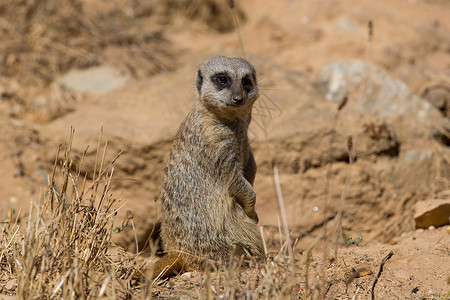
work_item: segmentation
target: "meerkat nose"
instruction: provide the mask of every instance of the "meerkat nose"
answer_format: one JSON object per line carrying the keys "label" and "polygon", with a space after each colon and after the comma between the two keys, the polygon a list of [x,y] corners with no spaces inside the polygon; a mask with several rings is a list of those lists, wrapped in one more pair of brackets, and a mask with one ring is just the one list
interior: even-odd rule
{"label": "meerkat nose", "polygon": [[232,99],[232,100],[234,104],[238,104],[239,105],[243,103],[243,98],[240,96],[234,96]]}

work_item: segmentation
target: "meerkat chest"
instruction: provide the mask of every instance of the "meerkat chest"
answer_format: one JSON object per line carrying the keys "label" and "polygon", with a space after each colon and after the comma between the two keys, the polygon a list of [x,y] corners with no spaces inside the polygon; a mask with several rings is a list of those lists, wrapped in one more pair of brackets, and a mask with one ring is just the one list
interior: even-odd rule
{"label": "meerkat chest", "polygon": [[249,144],[248,139],[247,132],[246,128],[239,127],[234,131],[235,135],[235,149],[238,159],[239,162],[242,166],[246,164],[248,160],[249,156]]}

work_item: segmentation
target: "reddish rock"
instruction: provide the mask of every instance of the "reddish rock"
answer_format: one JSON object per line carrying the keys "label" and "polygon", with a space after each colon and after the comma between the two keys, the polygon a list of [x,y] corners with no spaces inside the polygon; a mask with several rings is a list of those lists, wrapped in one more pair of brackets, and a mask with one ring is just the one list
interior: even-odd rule
{"label": "reddish rock", "polygon": [[437,227],[446,225],[450,223],[450,199],[428,199],[430,200],[419,201],[417,204],[416,202],[414,219],[415,219],[416,228],[427,228],[431,226]]}

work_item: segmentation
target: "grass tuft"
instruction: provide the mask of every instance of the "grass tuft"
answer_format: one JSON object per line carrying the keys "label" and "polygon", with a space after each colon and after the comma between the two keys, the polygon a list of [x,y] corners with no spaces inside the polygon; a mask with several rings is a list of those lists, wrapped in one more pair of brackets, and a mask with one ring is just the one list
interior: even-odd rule
{"label": "grass tuft", "polygon": [[76,167],[71,155],[71,148],[74,132],[72,130],[68,145],[64,150],[58,149],[52,174],[48,178],[48,186],[37,203],[31,203],[27,218],[20,222],[19,213],[15,219],[11,217],[2,223],[0,262],[0,271],[17,280],[17,289],[11,289],[11,294],[16,294],[19,299],[95,299],[99,297],[114,299],[127,297],[136,291],[136,284],[132,279],[138,268],[133,256],[127,255],[111,242],[117,210],[115,207],[118,201],[111,192],[111,180],[114,173],[114,163],[118,156],[110,162],[105,161],[107,145],[100,151],[102,144],[99,140],[99,164],[92,181],[88,184],[85,177],[81,176],[79,171],[83,160]]}

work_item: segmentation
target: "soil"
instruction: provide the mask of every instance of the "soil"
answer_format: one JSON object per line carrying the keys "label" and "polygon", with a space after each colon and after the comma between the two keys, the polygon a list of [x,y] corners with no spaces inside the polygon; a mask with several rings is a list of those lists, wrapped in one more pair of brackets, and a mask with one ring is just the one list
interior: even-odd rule
{"label": "soil", "polygon": [[[67,57],[61,72],[41,66],[42,72],[23,77],[23,71],[0,76],[0,155],[2,162],[0,173],[0,218],[27,212],[30,202],[38,201],[54,163],[58,145],[67,143],[71,127],[75,129],[73,151],[80,157],[89,145],[82,168],[89,178],[94,168],[98,139],[102,131],[102,141],[108,141],[107,160],[122,152],[115,165],[115,191],[123,206],[119,213],[119,224],[131,211],[141,249],[158,217],[158,187],[172,137],[192,104],[196,66],[213,55],[244,56],[255,66],[263,93],[255,107],[250,135],[258,167],[255,187],[259,219],[269,240],[275,240],[281,218],[272,167],[277,166],[289,227],[296,240],[295,253],[303,252],[335,217],[342,204],[342,236],[337,259],[327,266],[327,274],[333,282],[326,297],[350,299],[357,293],[364,299],[368,299],[382,259],[392,250],[393,256],[386,261],[375,288],[377,299],[441,299],[450,289],[450,234],[447,227],[416,230],[414,220],[415,203],[427,199],[450,199],[450,126],[450,2],[434,0],[371,1],[341,0],[295,1],[249,0],[236,2],[243,48],[228,13],[223,15],[212,9],[206,13],[180,8],[171,11],[159,1],[148,11],[144,6],[134,7],[134,17],[146,25],[155,24],[155,32],[145,29],[145,36],[158,36],[150,43],[130,43],[104,38],[109,47],[97,46],[90,53],[94,58],[77,62]],[[96,65],[108,65],[120,70],[127,79],[125,84],[109,92],[93,93],[66,90],[60,84],[63,73]],[[324,80],[325,67],[337,62],[351,62],[357,60],[366,64],[370,74],[347,90],[343,106],[328,97],[331,79]],[[405,107],[396,107],[394,111],[406,110],[405,114],[382,114],[395,106],[393,102],[377,111],[370,104],[376,96],[389,97],[382,88],[374,88],[377,74],[385,74],[394,87],[404,85],[409,97]],[[135,253],[134,231],[129,228],[116,236],[114,242]],[[363,264],[372,271],[369,275],[347,281],[348,268]],[[114,7],[89,6],[89,1],[80,1],[96,17],[103,10],[114,11]],[[185,285],[184,290],[189,291],[190,285],[178,277],[164,284]],[[312,261],[325,250],[320,242],[312,251]],[[407,107],[415,100],[427,109],[416,112]],[[131,39],[143,38],[131,30],[121,33]],[[129,15],[131,0],[117,18]],[[365,108],[360,108],[361,98],[372,97]],[[51,73],[46,80],[39,79],[39,73]],[[135,50],[123,55],[122,48]],[[422,122],[420,115],[426,115],[429,121]],[[165,289],[160,297],[170,296]]]}

